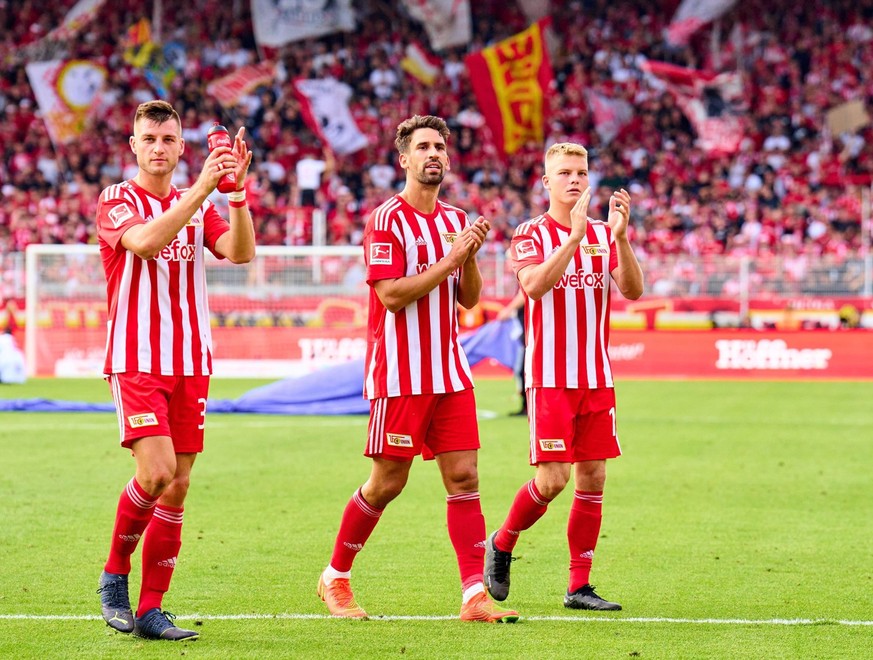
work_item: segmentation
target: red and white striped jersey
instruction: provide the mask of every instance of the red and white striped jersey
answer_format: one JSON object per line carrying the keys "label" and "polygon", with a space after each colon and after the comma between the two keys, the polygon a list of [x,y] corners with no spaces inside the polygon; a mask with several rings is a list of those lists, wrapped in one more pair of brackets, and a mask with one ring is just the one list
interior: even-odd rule
{"label": "red and white striped jersey", "polygon": [[439,201],[434,213],[428,215],[414,208],[399,196],[394,196],[372,212],[366,225],[363,244],[369,286],[368,346],[365,367],[364,397],[370,399],[407,395],[456,392],[474,387],[466,355],[458,340],[457,304],[460,272],[456,271],[428,294],[394,313],[385,308],[372,285],[379,280],[413,276],[423,272],[447,255],[456,236],[469,222],[465,211]]}
{"label": "red and white striped jersey", "polygon": [[129,180],[109,187],[100,194],[97,210],[98,241],[107,282],[108,312],[108,334],[104,373],[141,372],[168,376],[209,375],[212,371],[212,344],[206,286],[204,246],[215,254],[215,241],[230,228],[209,201],[204,202],[185,227],[154,259],[145,260],[124,248],[121,242],[122,235],[132,226],[150,222],[171,208],[182,194],[175,186],[165,199],[159,199]]}
{"label": "red and white striped jersey", "polygon": [[[611,229],[607,223],[589,218],[586,235],[559,281],[538,302],[527,297],[525,308],[525,387],[566,388],[594,388],[613,387],[613,377],[608,354],[611,271],[617,266],[617,254]],[[518,225],[511,243],[510,257],[512,267],[516,275],[522,267],[544,263],[569,237],[570,231],[545,214]]]}

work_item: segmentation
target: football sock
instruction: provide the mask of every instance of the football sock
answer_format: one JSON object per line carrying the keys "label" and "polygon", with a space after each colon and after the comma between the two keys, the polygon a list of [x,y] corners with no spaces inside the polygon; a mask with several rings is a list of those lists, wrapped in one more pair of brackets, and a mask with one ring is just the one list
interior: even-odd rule
{"label": "football sock", "polygon": [[126,575],[130,573],[131,567],[130,557],[135,550],[142,535],[152,517],[157,499],[150,495],[132,478],[121,493],[118,504],[108,559],[104,567],[105,572]]}
{"label": "football sock", "polygon": [[486,537],[485,521],[482,513],[479,492],[461,493],[447,496],[447,523],[449,536],[457,557],[462,587],[464,591],[483,581],[484,560],[485,550],[483,541]]}
{"label": "football sock", "polygon": [[570,512],[567,531],[570,553],[570,564],[569,593],[573,592],[589,583],[590,574],[594,552],[601,529],[603,492],[589,492],[576,490]]}
{"label": "football sock", "polygon": [[495,545],[500,551],[511,552],[516,545],[520,532],[528,529],[545,514],[550,500],[545,499],[536,488],[535,480],[531,479],[517,493],[504,523],[499,530],[495,538]]}
{"label": "football sock", "polygon": [[481,581],[465,589],[464,590],[462,596],[462,604],[465,604],[475,596],[485,591],[484,585]]}
{"label": "football sock", "polygon": [[183,514],[183,508],[158,505],[145,534],[142,557],[142,580],[140,597],[137,613],[137,617],[153,608],[160,608],[164,593],[168,591],[180,548]]}
{"label": "football sock", "polygon": [[330,562],[330,566],[335,570],[341,573],[350,571],[356,555],[360,552],[379,520],[384,509],[377,509],[366,502],[359,487],[348,503],[343,513]]}

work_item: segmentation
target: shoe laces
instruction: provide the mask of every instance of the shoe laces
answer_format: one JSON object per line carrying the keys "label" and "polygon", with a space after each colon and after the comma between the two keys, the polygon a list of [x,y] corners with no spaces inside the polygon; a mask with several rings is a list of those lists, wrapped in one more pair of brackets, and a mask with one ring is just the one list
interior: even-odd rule
{"label": "shoe laces", "polygon": [[494,550],[494,571],[496,579],[501,582],[505,579],[509,572],[511,562],[516,561],[517,557],[512,556],[511,552],[498,550],[495,545]]}
{"label": "shoe laces", "polygon": [[129,607],[129,602],[128,585],[126,580],[117,579],[113,579],[97,589],[97,593],[104,597],[105,604],[109,607],[113,607],[119,609]]}
{"label": "shoe laces", "polygon": [[331,591],[332,595],[339,605],[346,608],[352,607],[356,607],[353,593],[350,586],[350,581],[346,579],[338,578],[331,581],[327,588]]}

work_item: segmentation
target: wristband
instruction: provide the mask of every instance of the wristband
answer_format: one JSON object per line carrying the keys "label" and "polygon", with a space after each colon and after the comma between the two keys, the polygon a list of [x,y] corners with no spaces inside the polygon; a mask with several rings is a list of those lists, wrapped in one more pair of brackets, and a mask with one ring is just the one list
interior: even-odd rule
{"label": "wristband", "polygon": [[245,189],[240,191],[234,191],[227,194],[227,199],[228,197],[229,202],[244,202],[246,199],[246,193]]}
{"label": "wristband", "polygon": [[247,203],[244,198],[242,201],[232,201],[234,200],[229,201],[229,207],[232,208],[243,208],[247,206]]}

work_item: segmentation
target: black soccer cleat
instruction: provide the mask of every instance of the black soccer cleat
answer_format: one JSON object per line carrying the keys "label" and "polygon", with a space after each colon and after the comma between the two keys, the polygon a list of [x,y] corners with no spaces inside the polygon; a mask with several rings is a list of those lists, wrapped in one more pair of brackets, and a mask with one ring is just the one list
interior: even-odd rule
{"label": "black soccer cleat", "polygon": [[171,613],[162,611],[158,608],[152,608],[139,617],[135,619],[134,635],[141,638],[149,639],[175,641],[196,640],[199,636],[199,632],[178,628],[173,622],[176,617]]}
{"label": "black soccer cleat", "polygon": [[516,559],[511,553],[497,549],[494,542],[498,531],[494,531],[486,541],[486,548],[483,579],[486,588],[493,599],[497,601],[504,601],[508,597],[510,585],[510,563]]}
{"label": "black soccer cleat", "polygon": [[563,602],[566,608],[586,610],[613,611],[617,611],[622,609],[621,605],[617,603],[607,601],[599,596],[594,590],[594,586],[589,584],[573,592],[565,594]]}
{"label": "black soccer cleat", "polygon": [[100,577],[98,590],[101,600],[102,615],[107,625],[117,631],[124,633],[131,633],[134,629],[134,618],[129,601],[128,588],[128,575],[114,574],[103,571]]}

